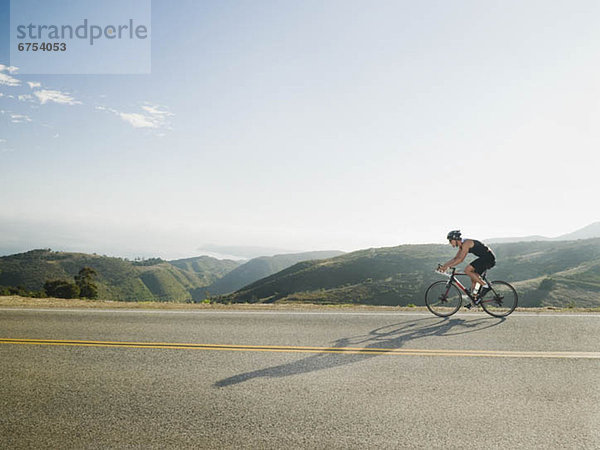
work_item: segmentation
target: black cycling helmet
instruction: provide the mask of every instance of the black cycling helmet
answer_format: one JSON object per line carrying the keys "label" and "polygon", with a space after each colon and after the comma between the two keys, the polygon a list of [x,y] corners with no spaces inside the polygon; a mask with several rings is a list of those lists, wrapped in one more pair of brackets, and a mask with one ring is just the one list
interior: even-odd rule
{"label": "black cycling helmet", "polygon": [[460,230],[453,230],[448,233],[447,238],[449,240],[461,240],[461,234]]}

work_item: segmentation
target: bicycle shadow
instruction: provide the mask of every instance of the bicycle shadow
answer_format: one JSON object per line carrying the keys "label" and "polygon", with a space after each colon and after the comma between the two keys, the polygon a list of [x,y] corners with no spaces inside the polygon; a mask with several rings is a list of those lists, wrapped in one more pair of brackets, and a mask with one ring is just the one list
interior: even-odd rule
{"label": "bicycle shadow", "polygon": [[[507,319],[480,318],[475,320],[467,320],[460,318],[446,318],[442,319],[424,318],[388,325],[372,330],[368,334],[338,339],[331,347],[336,348],[355,347],[385,349],[393,350],[404,347],[406,343],[433,336],[453,336],[482,331],[500,324]],[[244,382],[257,378],[278,378],[307,373],[343,366],[366,360],[381,355],[375,354],[368,354],[328,353],[324,352],[312,355],[296,361],[267,368],[240,374],[217,381],[213,387],[225,387]]]}

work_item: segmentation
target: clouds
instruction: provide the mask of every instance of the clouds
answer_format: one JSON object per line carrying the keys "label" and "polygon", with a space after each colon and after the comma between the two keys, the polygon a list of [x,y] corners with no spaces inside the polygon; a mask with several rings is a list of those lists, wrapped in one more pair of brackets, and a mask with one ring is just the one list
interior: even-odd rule
{"label": "clouds", "polygon": [[11,74],[16,73],[18,70],[18,68],[14,66],[8,66],[1,64],[0,65],[0,72],[4,72],[5,71]]}
{"label": "clouds", "polygon": [[10,117],[12,123],[25,123],[32,122],[32,119],[28,116],[24,114],[16,114],[12,113],[11,112]]}
{"label": "clouds", "polygon": [[0,138],[0,153],[5,153],[12,152],[15,150],[12,148],[10,148],[6,146],[7,140],[3,138]]}
{"label": "clouds", "polygon": [[[11,111],[3,110],[4,109],[0,110],[0,114],[4,116],[7,116],[11,123],[25,123],[32,122],[32,118],[27,115],[23,114],[18,114]],[[0,139],[0,143],[5,143],[7,139]]]}
{"label": "clouds", "polygon": [[119,112],[118,114],[121,118],[123,120],[131,125],[135,128],[156,128],[157,126],[149,117],[142,114],[136,113],[127,113]]}
{"label": "clouds", "polygon": [[175,114],[170,113],[166,108],[159,105],[154,105],[147,103],[141,107],[143,110],[152,115],[156,117],[165,117],[172,116]]}
{"label": "clouds", "polygon": [[11,86],[19,86],[21,82],[17,79],[7,74],[0,72],[0,85]]}
{"label": "clouds", "polygon": [[[127,112],[119,111],[115,109],[103,106],[97,106],[96,109],[111,112],[130,125],[135,128],[163,129],[161,130],[170,129],[169,117],[175,116],[166,107],[145,102],[145,104],[140,107],[144,112]],[[164,133],[160,133],[159,136],[164,136]]]}
{"label": "clouds", "polygon": [[[6,93],[0,91],[0,97],[14,102],[14,110],[0,110],[4,120],[14,127],[20,127],[36,125],[49,128],[55,128],[45,122],[44,114],[48,114],[39,106],[51,103],[68,106],[79,105],[83,103],[76,99],[69,93],[54,89],[43,89],[40,81],[27,81],[23,82],[14,76],[18,71],[17,67],[4,65],[0,64],[0,89],[4,90]],[[2,153],[15,150],[12,148],[8,149],[4,148],[5,144],[0,146]],[[51,111],[52,117],[59,117],[55,111]]]}
{"label": "clouds", "polygon": [[[33,96],[30,94],[22,94],[17,96],[9,95],[7,97],[12,98],[16,98],[20,101],[33,101],[35,96],[40,104],[55,103],[66,105],[71,105],[82,104],[82,102],[77,100],[68,93],[52,89],[41,89],[42,85],[41,82],[33,81],[27,81],[26,83],[33,92]],[[21,81],[11,75],[17,73],[19,68],[12,66],[8,66],[0,64],[0,85],[12,87],[16,87],[21,86]],[[0,92],[0,96],[4,96],[4,94]]]}
{"label": "clouds", "polygon": [[[24,103],[29,106],[25,106],[19,107],[20,111],[7,111],[3,110],[2,113],[8,119],[11,124],[26,124],[34,122],[34,119],[28,114],[32,111],[36,111],[37,105],[43,105],[47,103],[55,103],[63,105],[75,105],[83,104],[68,93],[57,90],[47,89],[41,89],[43,83],[35,81],[29,81],[25,83],[33,91],[29,91],[19,94],[17,90],[16,95],[11,93],[4,94],[0,91],[0,97],[18,101],[20,103]],[[8,66],[0,64],[0,87],[6,87],[13,90],[23,85],[20,80],[11,75],[18,73],[18,68],[13,66]]]}
{"label": "clouds", "polygon": [[[44,86],[38,81],[22,81],[13,75],[19,71],[17,67],[0,64],[0,88],[15,89],[25,84],[29,89],[19,92],[3,94],[0,90],[0,97],[14,100],[24,104],[21,109],[28,106],[29,110],[15,111],[7,111],[6,117],[12,124],[23,124],[33,122],[38,118],[39,114],[44,114],[43,110],[37,105],[47,105],[52,104],[70,107],[86,107],[85,103],[67,91],[60,89],[55,89]],[[157,136],[164,136],[166,130],[171,130],[170,120],[174,115],[167,107],[146,101],[134,108],[123,109],[105,105],[96,105],[94,109],[111,113],[120,119],[123,123],[136,129],[146,129],[153,130]],[[29,111],[37,113],[33,117],[28,116]],[[106,95],[99,96],[105,103]],[[94,103],[93,99],[87,101],[88,105]]]}
{"label": "clouds", "polygon": [[21,82],[18,79],[10,76],[18,70],[15,66],[7,66],[0,64],[0,85],[9,86],[13,87],[16,86],[20,86]]}
{"label": "clouds", "polygon": [[41,104],[44,104],[50,102],[67,105],[71,105],[82,104],[82,102],[76,100],[69,94],[56,90],[41,89],[43,90],[34,91],[33,94],[37,97]]}

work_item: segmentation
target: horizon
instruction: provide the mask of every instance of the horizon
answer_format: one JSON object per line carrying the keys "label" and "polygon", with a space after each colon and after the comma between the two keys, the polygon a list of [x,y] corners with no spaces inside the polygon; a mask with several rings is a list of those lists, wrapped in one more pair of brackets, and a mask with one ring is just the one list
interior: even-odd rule
{"label": "horizon", "polygon": [[[327,249],[320,249],[288,250],[263,247],[259,248],[250,246],[232,247],[226,248],[233,253],[218,253],[218,246],[214,246],[212,251],[201,250],[187,256],[168,257],[150,254],[140,255],[130,255],[108,254],[104,252],[92,251],[79,251],[75,249],[68,250],[57,248],[43,247],[33,248],[13,253],[4,253],[0,248],[0,257],[8,256],[41,250],[48,250],[61,253],[73,253],[88,254],[106,257],[120,258],[133,261],[138,259],[145,260],[156,258],[162,259],[167,262],[171,261],[204,257],[209,257],[221,260],[232,260],[240,262],[246,262],[256,258],[278,256],[293,254],[321,252],[341,252],[345,254],[372,248],[384,248],[415,245],[443,245],[448,243],[445,239],[440,242],[408,242],[387,246],[359,248],[351,250]],[[591,237],[580,238],[560,239],[562,237],[600,224],[599,220],[579,229],[556,236],[528,235],[530,236],[494,237],[480,240],[485,243],[490,241],[492,245],[526,242],[557,242],[586,239],[599,239],[600,235]],[[236,249],[240,254],[234,255]],[[541,240],[528,238],[542,238]],[[505,243],[503,239],[508,239]],[[468,239],[473,237],[464,237]]]}
{"label": "horizon", "polygon": [[[43,247],[127,257],[160,257],[167,260],[194,257],[201,248],[259,247],[291,253],[335,249],[346,252],[407,244],[442,243],[450,228],[482,240],[535,235],[559,237],[598,221],[592,207],[598,190],[600,95],[600,32],[594,19],[600,12],[600,3],[582,0],[568,3],[526,2],[391,2],[372,5],[357,0],[291,3],[268,0],[208,2],[154,0],[151,4],[151,70],[149,74],[101,75],[24,74],[10,62],[10,0],[0,0],[0,206],[0,256]],[[47,1],[41,17],[50,17],[51,3]]]}

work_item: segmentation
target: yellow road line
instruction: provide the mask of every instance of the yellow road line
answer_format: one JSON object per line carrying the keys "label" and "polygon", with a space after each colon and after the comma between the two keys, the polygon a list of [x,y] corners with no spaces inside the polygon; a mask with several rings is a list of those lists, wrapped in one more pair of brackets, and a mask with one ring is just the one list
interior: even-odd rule
{"label": "yellow road line", "polygon": [[270,345],[266,346],[250,345],[215,344],[173,343],[112,341],[60,340],[13,338],[0,338],[0,344],[95,347],[125,348],[166,349],[229,351],[278,352],[298,353],[363,354],[407,356],[440,356],[473,357],[531,358],[561,358],[600,359],[600,352],[581,352],[509,351],[449,349],[419,349],[397,348],[363,347],[320,347],[298,346],[286,346]]}

